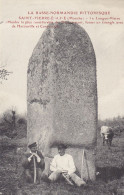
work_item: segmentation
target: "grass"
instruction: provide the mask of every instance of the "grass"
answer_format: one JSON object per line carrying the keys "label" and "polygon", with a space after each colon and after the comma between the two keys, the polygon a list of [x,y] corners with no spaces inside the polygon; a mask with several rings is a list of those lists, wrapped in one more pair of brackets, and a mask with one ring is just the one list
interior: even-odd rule
{"label": "grass", "polygon": [[[75,186],[71,186],[65,183],[66,182],[50,183],[43,182],[39,185],[33,185],[23,183],[20,187],[20,174],[22,170],[21,163],[22,157],[24,152],[26,148],[26,139],[21,139],[17,140],[17,139],[10,140],[8,144],[0,147],[1,152],[0,165],[0,193],[7,195],[42,195],[40,194],[47,195],[67,195],[65,194],[72,195],[115,195],[120,193],[119,191],[124,185],[124,132],[119,136],[114,137],[112,146],[110,149],[106,146],[102,146],[102,140],[98,133],[98,139],[96,151],[97,151],[96,160],[97,171],[99,171],[99,175],[97,176],[97,180],[94,182],[89,182],[88,187],[84,189],[83,187],[80,188]],[[16,150],[18,146],[19,150]]]}
{"label": "grass", "polygon": [[124,132],[122,132],[121,136],[118,136],[114,137],[112,144],[112,147],[108,148],[108,146],[103,146],[102,144],[102,140],[98,134],[97,148],[96,163],[97,168],[98,167],[107,167],[107,166],[111,167],[115,167],[122,168],[124,165]]}

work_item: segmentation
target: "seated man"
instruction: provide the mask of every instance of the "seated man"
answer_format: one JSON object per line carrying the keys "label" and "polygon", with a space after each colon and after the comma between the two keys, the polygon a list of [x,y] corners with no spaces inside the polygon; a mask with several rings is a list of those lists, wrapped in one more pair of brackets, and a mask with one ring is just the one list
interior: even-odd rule
{"label": "seated man", "polygon": [[85,181],[84,181],[79,177],[75,174],[76,169],[74,163],[73,159],[71,155],[65,153],[66,146],[62,144],[58,146],[58,153],[60,153],[54,156],[56,157],[54,157],[50,166],[50,170],[52,171],[51,175],[49,176],[49,180],[54,181],[55,181],[62,176],[68,181],[70,181],[69,183],[71,184],[71,180],[78,186],[86,185]]}
{"label": "seated man", "polygon": [[24,167],[24,171],[26,179],[27,182],[32,183],[36,183],[36,179],[37,180],[39,184],[40,183],[42,175],[42,173],[45,167],[44,158],[41,152],[37,150],[37,145],[36,142],[33,143],[32,144],[28,146],[30,150],[30,152],[25,154],[25,155],[22,166]]}

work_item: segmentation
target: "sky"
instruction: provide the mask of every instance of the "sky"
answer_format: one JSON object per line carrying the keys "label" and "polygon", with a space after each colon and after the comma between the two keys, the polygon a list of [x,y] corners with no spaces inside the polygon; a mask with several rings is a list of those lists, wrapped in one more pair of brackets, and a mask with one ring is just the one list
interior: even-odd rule
{"label": "sky", "polygon": [[[18,21],[19,16],[22,17],[32,16],[27,12],[44,11],[54,11],[58,10],[63,11],[110,11],[110,16],[103,15],[99,15],[100,18],[109,17],[120,18],[120,22],[124,22],[124,4],[122,0],[103,0],[86,0],[88,1],[80,0],[64,0],[60,2],[60,0],[52,0],[54,1],[46,0],[21,0],[23,1],[15,0],[0,0],[0,66],[0,70],[4,67],[7,71],[12,72],[8,77],[7,75],[7,80],[0,80],[0,114],[9,109],[16,108],[17,112],[21,113],[25,113],[27,108],[27,99],[26,95],[27,89],[27,71],[28,63],[29,59],[32,54],[33,50],[41,36],[45,28],[12,28],[12,24],[11,24],[6,21]],[[116,117],[119,115],[124,117],[124,65],[123,61],[124,57],[124,24],[87,24],[85,23],[80,25],[85,29],[89,36],[93,44],[96,56],[97,68],[97,79],[98,101],[98,115],[100,119],[104,119]],[[87,17],[92,17],[92,14]]]}

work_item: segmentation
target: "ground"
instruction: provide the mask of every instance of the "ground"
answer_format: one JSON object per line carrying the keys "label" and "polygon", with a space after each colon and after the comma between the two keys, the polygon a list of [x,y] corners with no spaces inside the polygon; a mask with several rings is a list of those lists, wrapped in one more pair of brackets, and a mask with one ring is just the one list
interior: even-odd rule
{"label": "ground", "polygon": [[0,143],[1,156],[0,161],[0,194],[7,195],[116,195],[120,195],[124,194],[124,188],[123,190],[124,182],[124,132],[120,133],[122,134],[114,136],[112,147],[110,149],[106,146],[102,146],[102,140],[98,133],[98,138],[96,152],[96,162],[97,170],[98,174],[96,182],[89,182],[86,188],[67,185],[66,182],[61,183],[59,182],[54,184],[43,182],[39,185],[29,185],[31,184],[26,185],[22,180],[21,173],[22,169],[21,164],[22,155],[26,149],[26,138],[20,139],[13,139],[6,141]]}

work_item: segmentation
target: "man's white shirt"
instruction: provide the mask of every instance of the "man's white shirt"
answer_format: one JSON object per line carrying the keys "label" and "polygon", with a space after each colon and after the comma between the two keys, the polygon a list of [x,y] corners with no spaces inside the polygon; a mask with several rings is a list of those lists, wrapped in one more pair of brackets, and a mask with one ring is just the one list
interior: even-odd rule
{"label": "man's white shirt", "polygon": [[63,156],[60,156],[60,154],[56,154],[58,155],[55,155],[50,166],[50,170],[53,171],[53,172],[58,170],[63,171],[67,171],[69,175],[75,172],[76,170],[72,156],[68,154],[64,154]]}

